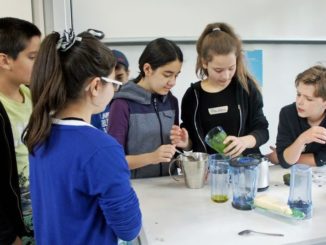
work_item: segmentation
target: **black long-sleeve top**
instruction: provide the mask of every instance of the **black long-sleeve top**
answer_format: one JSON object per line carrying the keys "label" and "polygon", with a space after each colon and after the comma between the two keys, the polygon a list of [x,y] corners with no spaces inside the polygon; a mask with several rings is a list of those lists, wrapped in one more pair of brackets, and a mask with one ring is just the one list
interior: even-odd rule
{"label": "black long-sleeve top", "polygon": [[[287,168],[293,166],[286,161],[283,156],[285,149],[289,146],[298,138],[300,134],[307,130],[311,127],[308,123],[306,118],[302,118],[298,116],[295,103],[286,106],[281,109],[279,117],[279,121],[277,139],[276,148],[277,146],[277,154],[279,162],[282,167]],[[315,160],[317,166],[323,166],[326,162],[326,145],[321,144],[314,142],[307,144],[302,153],[313,153]],[[326,118],[319,125],[326,128]]]}
{"label": "black long-sleeve top", "polygon": [[[248,135],[252,135],[256,140],[256,144],[254,148],[245,150],[244,155],[251,153],[260,153],[259,147],[268,141],[269,137],[268,126],[269,125],[263,112],[263,103],[262,96],[251,80],[248,80],[249,93],[247,93],[236,78],[233,78],[232,83],[235,83],[235,93],[233,98],[238,107],[239,118],[238,137]],[[201,81],[200,81],[190,85],[182,99],[181,112],[181,116],[182,122],[181,127],[185,127],[193,144],[192,146],[194,151],[204,152],[208,152],[207,146],[204,141],[205,134],[203,130],[203,120],[199,111],[202,107],[201,106],[202,100],[200,91]],[[216,122],[216,126],[224,126],[217,122]],[[234,118],[229,118],[230,122]]]}
{"label": "black long-sleeve top", "polygon": [[14,141],[10,122],[7,114],[1,102],[0,103],[0,199],[1,197],[0,206],[0,245],[12,244],[18,235],[20,237],[28,234],[23,221],[20,196],[20,191],[18,179],[18,175],[14,144]]}

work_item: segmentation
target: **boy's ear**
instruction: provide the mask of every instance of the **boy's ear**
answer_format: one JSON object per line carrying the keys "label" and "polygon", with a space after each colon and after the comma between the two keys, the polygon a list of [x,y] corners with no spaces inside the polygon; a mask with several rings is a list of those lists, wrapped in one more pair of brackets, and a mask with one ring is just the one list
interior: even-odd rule
{"label": "boy's ear", "polygon": [[2,69],[9,70],[11,69],[11,65],[10,65],[11,63],[7,55],[3,53],[0,52],[0,68]]}

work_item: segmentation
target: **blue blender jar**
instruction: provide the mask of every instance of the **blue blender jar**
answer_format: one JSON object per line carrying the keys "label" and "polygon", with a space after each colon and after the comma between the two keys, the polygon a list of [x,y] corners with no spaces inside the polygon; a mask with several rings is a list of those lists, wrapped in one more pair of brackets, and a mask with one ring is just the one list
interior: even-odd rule
{"label": "blue blender jar", "polygon": [[231,178],[232,182],[233,197],[232,206],[237,209],[242,210],[249,210],[253,209],[254,198],[255,198],[257,191],[258,166],[260,162],[259,160],[251,157],[239,157],[231,160],[230,163]]}
{"label": "blue blender jar", "polygon": [[305,219],[308,219],[312,217],[313,210],[312,201],[312,170],[310,166],[303,164],[298,163],[291,167],[290,190],[289,196],[288,203],[291,209],[303,212],[305,215]]}

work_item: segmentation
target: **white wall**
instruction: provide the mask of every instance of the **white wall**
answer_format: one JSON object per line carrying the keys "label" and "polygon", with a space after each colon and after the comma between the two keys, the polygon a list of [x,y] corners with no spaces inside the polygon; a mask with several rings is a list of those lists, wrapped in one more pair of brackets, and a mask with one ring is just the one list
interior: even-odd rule
{"label": "white wall", "polygon": [[326,22],[326,0],[320,0],[205,0],[201,1],[195,0],[166,0],[162,1],[148,0],[125,0],[121,1],[113,0],[72,0],[72,7],[74,23],[74,27],[78,32],[90,28],[101,29],[112,39],[132,40],[139,38],[151,38],[162,36],[170,38],[183,39],[193,38],[199,35],[206,24],[212,22],[226,22],[232,25],[243,39],[268,40],[302,40],[311,39],[315,40],[326,39],[326,30],[324,26]]}
{"label": "white wall", "polygon": [[43,35],[44,33],[44,20],[43,1],[48,1],[46,0],[0,0],[0,17],[14,17],[26,20],[31,22],[35,24],[40,30]]}
{"label": "white wall", "polygon": [[32,21],[32,6],[31,1],[25,0],[9,0],[11,1],[5,0],[0,0],[0,17],[14,17],[23,19],[28,21]]}
{"label": "white wall", "polygon": [[[269,152],[269,146],[275,144],[276,139],[279,110],[285,105],[294,102],[296,93],[294,82],[296,75],[305,69],[320,62],[326,65],[326,44],[320,44],[308,45],[302,44],[298,45],[290,44],[248,44],[244,45],[245,50],[263,49],[263,88],[262,88],[264,103],[264,112],[270,124],[269,128],[270,132],[270,141],[261,148],[264,153]],[[177,80],[177,84],[172,91],[178,98],[180,103],[184,93],[191,83],[198,80],[195,73],[196,50],[194,45],[180,45],[184,55],[184,61],[181,73]],[[110,48],[118,49],[125,53],[130,63],[131,77],[136,77],[138,74],[138,59],[145,45],[121,46],[112,46],[111,44]]]}

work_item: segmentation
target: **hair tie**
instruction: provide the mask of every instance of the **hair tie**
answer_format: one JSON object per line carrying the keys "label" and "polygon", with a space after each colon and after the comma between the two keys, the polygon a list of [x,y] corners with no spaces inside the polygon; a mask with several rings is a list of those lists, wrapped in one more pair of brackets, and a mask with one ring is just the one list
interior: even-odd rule
{"label": "hair tie", "polygon": [[100,31],[101,30],[92,29],[88,29],[87,32],[91,34],[93,36],[100,40],[104,38],[105,35],[104,32]]}
{"label": "hair tie", "polygon": [[212,29],[212,32],[216,31],[220,31],[222,30],[218,27],[216,27]]}
{"label": "hair tie", "polygon": [[65,52],[71,48],[77,40],[78,41],[82,41],[82,38],[80,37],[76,37],[74,32],[72,28],[71,27],[68,31],[64,30],[59,39],[56,46],[57,50],[62,51],[60,52]]}

